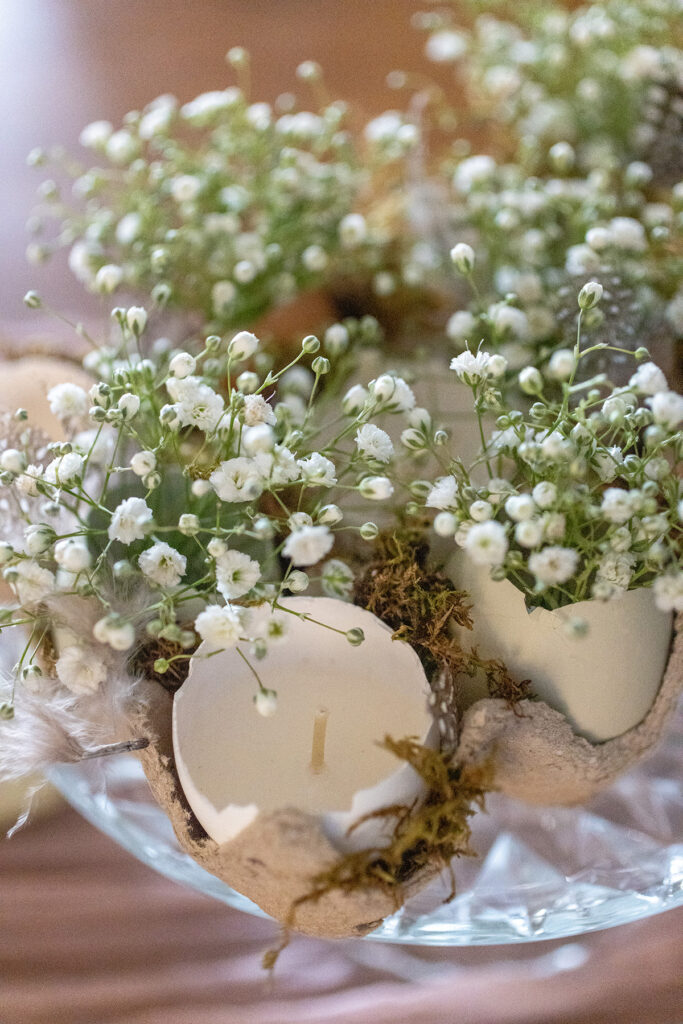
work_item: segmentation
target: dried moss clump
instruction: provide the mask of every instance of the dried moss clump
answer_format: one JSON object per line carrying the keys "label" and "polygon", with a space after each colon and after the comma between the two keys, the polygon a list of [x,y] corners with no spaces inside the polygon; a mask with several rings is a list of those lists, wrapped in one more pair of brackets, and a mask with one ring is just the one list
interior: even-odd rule
{"label": "dried moss clump", "polygon": [[452,625],[472,629],[471,609],[466,592],[459,590],[445,574],[428,568],[429,548],[420,532],[407,530],[403,533],[384,533],[377,539],[375,557],[356,583],[355,602],[370,611],[392,628],[395,636],[409,643],[417,651],[434,692],[434,711],[442,726],[442,735],[446,742],[454,742],[452,718],[455,714],[457,679],[459,675],[472,676],[482,671],[491,697],[502,698],[512,706],[529,695],[529,680],[517,681],[511,677],[501,660],[480,658],[475,649],[467,650],[452,635]]}
{"label": "dried moss clump", "polygon": [[[132,674],[138,674],[147,679],[158,683],[171,693],[175,693],[185,681],[189,672],[190,658],[196,647],[191,650],[186,649],[176,642],[160,638],[151,639],[137,649],[130,659],[129,668]],[[159,662],[166,662],[167,668],[163,673],[158,671],[157,666]]]}

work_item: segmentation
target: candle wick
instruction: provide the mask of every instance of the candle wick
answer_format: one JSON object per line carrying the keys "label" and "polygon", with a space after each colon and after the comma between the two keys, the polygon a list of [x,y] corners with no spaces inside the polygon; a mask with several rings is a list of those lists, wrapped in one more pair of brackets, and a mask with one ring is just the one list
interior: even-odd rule
{"label": "candle wick", "polygon": [[324,768],[325,745],[327,722],[329,714],[329,710],[323,707],[319,707],[315,715],[313,731],[312,748],[310,767],[311,771],[315,774],[319,774]]}

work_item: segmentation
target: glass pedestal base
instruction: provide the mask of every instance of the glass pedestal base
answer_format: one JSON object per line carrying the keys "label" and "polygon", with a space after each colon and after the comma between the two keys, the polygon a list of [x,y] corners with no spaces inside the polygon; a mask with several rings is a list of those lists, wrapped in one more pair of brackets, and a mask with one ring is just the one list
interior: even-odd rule
{"label": "glass pedestal base", "polygon": [[[635,921],[683,904],[683,843],[676,841],[683,833],[683,809],[679,781],[683,713],[679,713],[655,754],[586,806],[537,808],[491,793],[486,811],[473,819],[473,845],[479,856],[453,861],[458,893],[453,901],[444,904],[450,882],[436,881],[385,922],[365,940],[451,947],[518,943],[568,937]],[[167,817],[153,801],[138,762],[131,755],[119,755],[104,762],[89,761],[77,766],[58,766],[50,777],[75,809],[143,861],[165,875],[243,911],[266,917],[257,906],[199,867],[178,845]]]}

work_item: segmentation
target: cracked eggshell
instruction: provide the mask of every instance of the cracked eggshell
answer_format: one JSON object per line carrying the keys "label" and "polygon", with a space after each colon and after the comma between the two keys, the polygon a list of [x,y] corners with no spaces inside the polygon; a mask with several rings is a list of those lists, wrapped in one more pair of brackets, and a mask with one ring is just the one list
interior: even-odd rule
{"label": "cracked eggshell", "polygon": [[632,767],[655,748],[674,710],[683,687],[683,615],[678,615],[676,629],[663,679],[651,708],[639,724],[615,738],[599,743],[592,743],[575,733],[566,717],[546,703],[526,700],[511,708],[502,700],[488,698],[477,701],[465,713],[455,760],[469,765],[489,760],[493,763],[496,788],[505,794],[532,804],[568,806],[585,802],[614,783],[618,776]]}
{"label": "cracked eggshell", "polygon": [[[208,836],[187,804],[175,769],[171,731],[172,697],[157,684],[149,683],[142,686],[140,704],[134,724],[139,733],[151,737],[150,745],[139,755],[154,797],[170,818],[180,845],[200,866],[252,900],[274,918],[306,934],[327,938],[357,937],[367,934],[398,909],[398,893],[391,894],[379,886],[356,892],[331,891],[315,901],[306,901],[291,915],[293,903],[310,892],[311,878],[331,867],[339,857],[339,852],[323,832],[318,817],[291,808],[261,815],[232,841],[220,845]],[[406,881],[400,895],[405,899],[428,884],[439,871],[440,865],[430,865]]]}
{"label": "cracked eggshell", "polygon": [[[176,769],[187,801],[209,836],[221,844],[235,839],[261,815],[292,807],[320,817],[320,827],[339,850],[347,851],[385,845],[390,840],[393,821],[375,817],[348,831],[357,821],[381,808],[398,804],[411,805],[425,793],[424,782],[416,772],[380,745],[386,734],[398,739],[408,735],[430,743],[438,743],[438,734],[428,707],[429,686],[417,654],[406,642],[392,640],[392,631],[372,613],[341,600],[317,597],[283,598],[287,628],[285,641],[271,647],[267,656],[256,665],[264,687],[278,692],[277,710],[272,717],[259,717],[252,702],[258,687],[251,670],[234,648],[213,654],[210,645],[202,644],[191,661],[189,676],[174,698],[173,735]],[[322,706],[328,711],[324,769],[318,773],[309,770],[315,710]],[[260,634],[259,616],[269,615],[269,606],[252,609],[246,632]],[[359,627],[364,631],[365,641],[354,647],[345,639],[347,630]]]}

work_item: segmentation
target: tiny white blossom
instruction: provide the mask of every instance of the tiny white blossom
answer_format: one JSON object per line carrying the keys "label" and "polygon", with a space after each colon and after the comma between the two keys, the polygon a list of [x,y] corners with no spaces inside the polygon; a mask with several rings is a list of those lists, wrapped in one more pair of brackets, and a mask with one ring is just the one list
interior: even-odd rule
{"label": "tiny white blossom", "polygon": [[475,188],[489,181],[496,171],[496,164],[494,159],[488,155],[480,154],[469,157],[461,162],[456,169],[453,180],[456,188],[461,194],[467,194]]}
{"label": "tiny white blossom", "polygon": [[289,448],[283,445],[275,445],[272,452],[258,451],[254,456],[253,461],[257,471],[264,480],[269,480],[274,484],[285,484],[293,482],[300,477],[300,469],[296,458]]}
{"label": "tiny white blossom", "polygon": [[141,571],[153,582],[164,587],[173,587],[179,583],[186,570],[186,557],[165,542],[157,542],[139,556],[138,561]]}
{"label": "tiny white blossom", "polygon": [[683,420],[683,396],[671,391],[659,391],[646,401],[652,409],[654,421],[671,430],[676,430]]}
{"label": "tiny white blossom", "polygon": [[70,452],[53,460],[45,469],[44,474],[44,479],[49,483],[56,485],[61,485],[70,483],[81,474],[83,466],[83,458],[75,452]]}
{"label": "tiny white blossom", "polygon": [[126,313],[126,322],[131,331],[138,336],[144,332],[147,322],[147,311],[142,307],[133,306],[128,309]]}
{"label": "tiny white blossom", "polygon": [[623,465],[624,457],[622,450],[617,446],[613,446],[605,449],[599,448],[593,453],[592,460],[593,465],[599,477],[602,482],[611,482],[619,474],[620,470]]}
{"label": "tiny white blossom", "polygon": [[480,381],[487,378],[490,355],[482,349],[475,353],[467,349],[459,355],[451,360],[450,369],[454,371],[462,382],[470,386],[474,386]]}
{"label": "tiny white blossom", "polygon": [[59,566],[73,573],[78,573],[90,567],[92,563],[92,557],[84,537],[71,537],[60,540],[55,544],[54,553],[55,560]]}
{"label": "tiny white blossom", "polygon": [[365,423],[358,431],[355,438],[357,450],[365,459],[386,463],[390,461],[394,453],[393,445],[390,436],[383,430],[373,424]]}
{"label": "tiny white blossom", "polygon": [[230,649],[239,642],[242,631],[242,624],[241,615],[237,610],[229,606],[209,605],[195,619],[194,627],[201,638],[209,643],[212,647]]}
{"label": "tiny white blossom", "polygon": [[269,689],[260,689],[254,697],[254,704],[257,712],[263,717],[271,717],[276,713],[277,707],[277,695],[276,691]]}
{"label": "tiny white blossom", "polygon": [[469,516],[476,522],[483,522],[487,521],[493,517],[493,507],[490,502],[480,499],[473,501],[469,508]]}
{"label": "tiny white blossom", "polygon": [[350,213],[343,217],[339,225],[339,236],[343,247],[349,249],[355,248],[366,240],[368,233],[367,223],[364,217],[358,213]]}
{"label": "tiny white blossom", "polygon": [[573,352],[569,349],[558,349],[553,352],[548,365],[548,374],[552,379],[560,381],[568,380],[571,376],[575,366],[575,357]]}
{"label": "tiny white blossom", "polygon": [[512,495],[506,499],[504,507],[507,514],[513,521],[518,522],[532,518],[537,511],[535,503],[531,495],[524,494]]}
{"label": "tiny white blossom", "polygon": [[302,477],[309,485],[320,486],[332,486],[337,482],[335,465],[331,460],[323,456],[317,452],[313,452],[311,455],[298,461]]}
{"label": "tiny white blossom", "polygon": [[224,413],[224,403],[222,397],[209,386],[196,377],[190,376],[181,379],[170,377],[166,384],[167,389],[175,404],[174,409],[179,422],[184,426],[194,426],[203,431],[210,432],[216,429]]}
{"label": "tiny white blossom", "polygon": [[383,374],[372,383],[372,393],[376,400],[390,411],[405,412],[415,407],[415,398],[414,394],[408,385],[402,378],[388,374]]}
{"label": "tiny white blossom", "polygon": [[514,531],[514,537],[516,541],[521,547],[530,548],[537,547],[541,542],[543,538],[543,526],[541,521],[534,518],[518,521]]}
{"label": "tiny white blossom", "polygon": [[477,321],[473,314],[466,310],[460,310],[451,315],[446,325],[446,334],[449,339],[455,342],[461,342],[470,338],[476,329]]}
{"label": "tiny white blossom", "polygon": [[26,462],[23,453],[14,448],[6,448],[0,455],[0,468],[6,472],[14,474],[21,474],[26,467]]}
{"label": "tiny white blossom", "polygon": [[647,246],[647,238],[642,224],[634,218],[626,217],[617,217],[610,220],[608,228],[612,243],[616,247],[623,250],[634,252],[643,252]]}
{"label": "tiny white blossom", "polygon": [[323,564],[321,575],[322,588],[327,596],[349,600],[353,589],[354,573],[346,563],[338,559],[330,559]]}
{"label": "tiny white blossom", "polygon": [[212,289],[212,308],[217,315],[221,315],[234,301],[237,295],[237,289],[233,282],[226,280],[215,282]]}
{"label": "tiny white blossom", "polygon": [[500,565],[504,561],[508,548],[508,542],[504,527],[499,523],[492,520],[473,524],[468,531],[464,543],[464,548],[469,558],[476,564],[494,566]]}
{"label": "tiny white blossom", "polygon": [[110,294],[118,288],[123,279],[123,271],[121,267],[115,264],[106,264],[97,271],[95,278],[95,289],[99,292],[105,294]]}
{"label": "tiny white blossom", "polygon": [[15,566],[16,578],[11,580],[10,584],[22,605],[30,606],[39,602],[55,588],[55,578],[52,572],[40,566],[32,560],[22,560]]}
{"label": "tiny white blossom", "polygon": [[194,374],[196,367],[196,359],[188,352],[183,351],[176,353],[170,361],[169,366],[170,373],[177,378],[183,379],[190,375]]}
{"label": "tiny white blossom", "polygon": [[261,395],[252,395],[245,396],[243,410],[244,422],[249,426],[255,426],[263,423],[271,425],[276,422],[275,412],[268,402]]}
{"label": "tiny white blossom", "polygon": [[61,420],[69,420],[84,417],[87,413],[90,406],[90,402],[87,392],[81,387],[69,382],[65,382],[54,386],[49,391],[47,395],[50,411]]}
{"label": "tiny white blossom", "polygon": [[456,480],[453,476],[445,476],[437,478],[426,499],[425,506],[429,508],[434,508],[447,511],[457,509],[458,484]]}
{"label": "tiny white blossom", "polygon": [[557,489],[555,485],[548,481],[541,481],[533,487],[532,494],[533,500],[540,509],[546,509],[551,507],[557,500]]}
{"label": "tiny white blossom", "polygon": [[635,388],[639,393],[653,396],[659,392],[663,392],[667,390],[667,383],[665,375],[659,367],[653,362],[646,362],[639,367],[629,380],[629,386]]}
{"label": "tiny white blossom", "polygon": [[596,580],[606,582],[621,590],[627,590],[630,583],[634,566],[636,562],[636,556],[630,552],[619,552],[612,550],[604,554],[599,561]]}
{"label": "tiny white blossom", "polygon": [[145,477],[156,468],[156,458],[153,452],[149,451],[142,451],[134,454],[131,459],[130,463],[130,467],[134,474],[140,477]]}
{"label": "tiny white blossom", "polygon": [[308,566],[313,565],[322,559],[331,549],[334,543],[334,537],[326,525],[317,525],[302,528],[289,534],[284,544],[283,551],[284,556],[290,559],[295,566]]}
{"label": "tiny white blossom", "polygon": [[451,537],[455,535],[458,524],[456,517],[451,512],[443,511],[436,514],[433,524],[433,529],[438,536],[445,537]]}
{"label": "tiny white blossom", "polygon": [[265,421],[254,426],[245,427],[241,434],[240,441],[240,445],[247,456],[254,456],[260,452],[269,452],[275,447],[275,434],[271,427]]}
{"label": "tiny white blossom", "polygon": [[94,624],[93,631],[93,636],[100,643],[109,645],[112,649],[119,651],[129,650],[135,642],[135,630],[133,624],[121,619],[116,615],[103,617]]}
{"label": "tiny white blossom", "polygon": [[94,650],[74,641],[64,648],[55,664],[55,669],[57,676],[62,684],[73,693],[80,695],[85,695],[95,693],[100,685],[105,680],[107,673],[106,667],[102,660],[96,656]]}
{"label": "tiny white blossom", "polygon": [[465,276],[469,275],[473,270],[475,265],[476,259],[474,250],[469,244],[461,242],[456,244],[450,251],[450,259],[458,271]]}
{"label": "tiny white blossom", "polygon": [[656,606],[662,611],[667,612],[673,611],[678,612],[683,612],[683,572],[679,571],[659,576],[654,580],[653,587]]}
{"label": "tiny white blossom", "polygon": [[603,494],[601,506],[601,511],[604,518],[611,522],[621,524],[626,522],[634,515],[635,509],[633,492],[627,491],[620,488],[611,487],[606,489]]}
{"label": "tiny white blossom", "polygon": [[258,470],[255,460],[247,457],[237,457],[221,463],[208,479],[221,500],[227,502],[246,502],[259,497],[263,490],[264,481]]}
{"label": "tiny white blossom", "polygon": [[43,477],[43,471],[42,467],[31,464],[26,467],[26,472],[21,474],[14,482],[14,485],[19,492],[27,497],[37,497],[40,493],[37,486],[37,482]]}
{"label": "tiny white blossom", "polygon": [[355,416],[362,410],[369,396],[368,390],[359,384],[355,384],[349,389],[342,400],[342,409],[347,416]]}
{"label": "tiny white blossom", "polygon": [[135,497],[130,497],[122,501],[114,511],[111,522],[108,528],[108,535],[110,540],[117,540],[127,545],[134,541],[143,539],[147,528],[152,522],[153,514],[151,510],[143,499]]}
{"label": "tiny white blossom", "polygon": [[216,559],[216,570],[217,588],[227,601],[236,599],[251,591],[261,577],[261,568],[259,563],[243,552],[230,549],[219,555]]}
{"label": "tiny white blossom", "polygon": [[386,500],[392,496],[394,489],[392,482],[387,476],[370,476],[364,478],[359,485],[359,490],[362,496],[370,500]]}
{"label": "tiny white blossom", "polygon": [[578,552],[573,549],[559,546],[549,546],[530,555],[528,562],[529,571],[534,575],[539,583],[545,586],[550,586],[564,583],[575,573],[579,560]]}
{"label": "tiny white blossom", "polygon": [[251,357],[255,352],[259,345],[259,340],[253,333],[246,331],[240,331],[231,340],[228,347],[228,354],[231,359],[238,361],[242,361]]}

